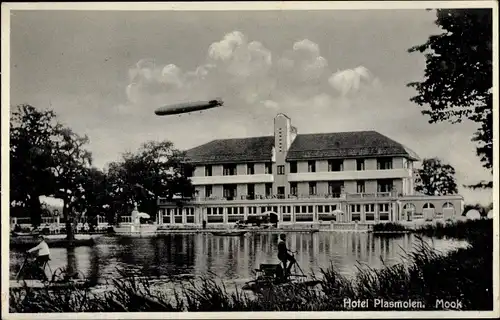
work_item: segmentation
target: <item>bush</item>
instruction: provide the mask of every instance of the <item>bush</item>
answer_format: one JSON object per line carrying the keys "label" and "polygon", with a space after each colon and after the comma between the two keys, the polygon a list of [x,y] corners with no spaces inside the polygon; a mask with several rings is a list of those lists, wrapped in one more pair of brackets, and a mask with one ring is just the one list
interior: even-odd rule
{"label": "bush", "polygon": [[386,223],[378,223],[373,226],[373,231],[376,232],[402,232],[411,231],[407,227],[398,223],[388,222]]}

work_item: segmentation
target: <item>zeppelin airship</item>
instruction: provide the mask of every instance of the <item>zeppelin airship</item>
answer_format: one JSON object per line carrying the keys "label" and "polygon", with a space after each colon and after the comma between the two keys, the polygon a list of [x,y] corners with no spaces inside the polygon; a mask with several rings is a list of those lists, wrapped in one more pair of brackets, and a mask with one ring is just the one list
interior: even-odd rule
{"label": "zeppelin airship", "polygon": [[213,108],[223,106],[223,101],[219,98],[214,100],[204,101],[189,102],[170,105],[158,108],[155,112],[155,114],[160,116],[173,115],[193,112],[196,111],[200,111]]}

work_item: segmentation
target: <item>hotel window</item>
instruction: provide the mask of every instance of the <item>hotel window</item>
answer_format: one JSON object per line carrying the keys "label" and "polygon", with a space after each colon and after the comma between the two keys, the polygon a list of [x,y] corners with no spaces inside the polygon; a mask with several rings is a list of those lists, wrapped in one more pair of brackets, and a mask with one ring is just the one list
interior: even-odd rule
{"label": "hotel window", "polygon": [[223,165],[223,175],[226,176],[231,175],[235,175],[237,174],[236,165],[232,164],[225,164],[227,165]]}
{"label": "hotel window", "polygon": [[320,205],[318,207],[318,213],[323,213],[323,207],[324,206]]}
{"label": "hotel window", "polygon": [[272,174],[273,170],[272,172],[272,163],[266,163],[265,166],[265,174]]}
{"label": "hotel window", "polygon": [[277,187],[277,194],[280,196],[284,197],[285,192],[285,188],[284,186],[281,186]]}
{"label": "hotel window", "polygon": [[255,173],[254,164],[247,164],[247,175],[254,175]]}
{"label": "hotel window", "polygon": [[298,187],[297,182],[291,182],[290,185],[290,194],[295,195],[297,195],[298,191]]}
{"label": "hotel window", "polygon": [[413,169],[413,162],[409,160],[408,161],[407,159],[405,168],[408,169]]}
{"label": "hotel window", "polygon": [[309,194],[312,195],[316,195],[317,189],[317,187],[316,182],[309,182]]}
{"label": "hotel window", "polygon": [[377,169],[380,170],[385,170],[392,169],[393,167],[392,158],[382,158],[377,160]]}
{"label": "hotel window", "polygon": [[298,169],[297,171],[297,162],[295,161],[291,162],[290,163],[290,173],[297,173]]}
{"label": "hotel window", "polygon": [[316,172],[316,161],[312,160],[313,161],[308,161],[308,172]]}
{"label": "hotel window", "polygon": [[358,181],[357,184],[357,193],[365,193],[365,182],[363,181]]}
{"label": "hotel window", "polygon": [[224,185],[223,188],[223,193],[224,197],[228,200],[231,200],[235,198],[236,196],[236,186],[234,185]]}
{"label": "hotel window", "polygon": [[206,165],[205,168],[205,176],[212,176],[212,166],[210,165]]}
{"label": "hotel window", "polygon": [[359,204],[354,204],[356,205],[351,205],[351,215],[352,221],[360,221],[361,217],[361,205]]}
{"label": "hotel window", "polygon": [[247,195],[251,198],[253,198],[255,194],[255,185],[253,184],[247,184]]}
{"label": "hotel window", "polygon": [[328,182],[328,194],[330,195],[339,196],[342,194],[342,190],[344,186],[344,182],[342,181],[332,181]]}
{"label": "hotel window", "polygon": [[365,217],[366,221],[374,221],[375,219],[375,204],[366,204],[365,207]]}
{"label": "hotel window", "polygon": [[243,215],[244,213],[244,207],[239,207],[239,214]]}
{"label": "hotel window", "polygon": [[393,183],[392,179],[389,179],[385,180],[378,180],[377,183],[377,192],[381,193],[390,192],[392,191],[393,187]]}
{"label": "hotel window", "polygon": [[328,171],[333,172],[339,171],[343,171],[343,160],[328,160]]}
{"label": "hotel window", "polygon": [[271,196],[272,194],[272,183],[266,183],[265,186],[265,190],[266,196]]}
{"label": "hotel window", "polygon": [[212,185],[206,185],[205,188],[205,197],[207,198],[211,197],[213,192]]}
{"label": "hotel window", "polygon": [[361,171],[365,170],[365,160],[363,159],[357,159],[356,161],[356,165],[357,171]]}
{"label": "hotel window", "polygon": [[312,206],[308,206],[308,213],[313,213],[314,211],[314,207]]}
{"label": "hotel window", "polygon": [[379,204],[379,220],[384,221],[390,220],[389,219],[389,213],[390,209],[389,204],[385,203],[387,204]]}
{"label": "hotel window", "polygon": [[278,165],[277,168],[277,174],[280,175],[284,175],[285,173],[285,166],[283,165]]}

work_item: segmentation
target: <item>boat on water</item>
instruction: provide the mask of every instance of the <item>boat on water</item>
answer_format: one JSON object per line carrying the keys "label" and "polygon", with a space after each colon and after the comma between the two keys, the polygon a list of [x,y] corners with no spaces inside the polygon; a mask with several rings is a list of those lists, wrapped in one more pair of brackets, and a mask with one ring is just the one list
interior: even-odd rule
{"label": "boat on water", "polygon": [[312,279],[308,279],[307,275],[294,273],[285,277],[283,274],[283,270],[280,264],[260,264],[260,268],[255,270],[257,275],[255,279],[247,282],[245,284],[242,288],[244,290],[251,291],[258,294],[268,294],[274,289],[280,288],[281,289],[288,288],[307,287],[311,288],[316,286],[322,282],[320,280]]}
{"label": "boat on water", "polygon": [[211,231],[212,235],[217,236],[242,236],[246,234],[248,232],[246,231],[229,230],[227,231]]}
{"label": "boat on water", "polygon": [[138,236],[142,236],[155,235],[158,230],[158,225],[150,222],[150,216],[146,213],[137,211],[137,205],[131,213],[131,216],[122,216],[121,221],[117,226],[113,227],[115,234],[120,235]]}

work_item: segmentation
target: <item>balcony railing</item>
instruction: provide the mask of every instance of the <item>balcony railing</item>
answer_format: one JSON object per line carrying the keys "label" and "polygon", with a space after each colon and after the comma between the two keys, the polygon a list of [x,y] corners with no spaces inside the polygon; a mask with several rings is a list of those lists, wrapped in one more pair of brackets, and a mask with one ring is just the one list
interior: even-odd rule
{"label": "balcony railing", "polygon": [[397,193],[395,192],[379,192],[375,193],[358,193],[346,194],[346,198],[348,199],[361,198],[376,198],[389,197],[393,197],[397,196]]}
{"label": "balcony railing", "polygon": [[193,200],[198,201],[224,201],[247,200],[263,200],[292,199],[290,200],[297,199],[336,199],[343,198],[344,195],[340,194],[317,194],[313,195],[305,194],[299,194],[295,195],[291,194],[286,195],[282,194],[278,194],[276,195],[244,195],[232,197],[219,197],[215,196],[209,197],[194,197]]}
{"label": "balcony railing", "polygon": [[[195,196],[189,200],[193,201],[201,202],[210,201],[231,201],[254,200],[293,200],[316,199],[344,199],[349,200],[358,199],[381,198],[385,198],[402,196],[396,192],[378,192],[376,193],[354,193],[332,194],[297,194],[295,195],[291,194],[283,195],[285,194],[269,195],[245,195],[222,197],[215,196],[207,197],[203,197]],[[160,203],[167,203],[168,201],[164,199],[160,199]]]}

